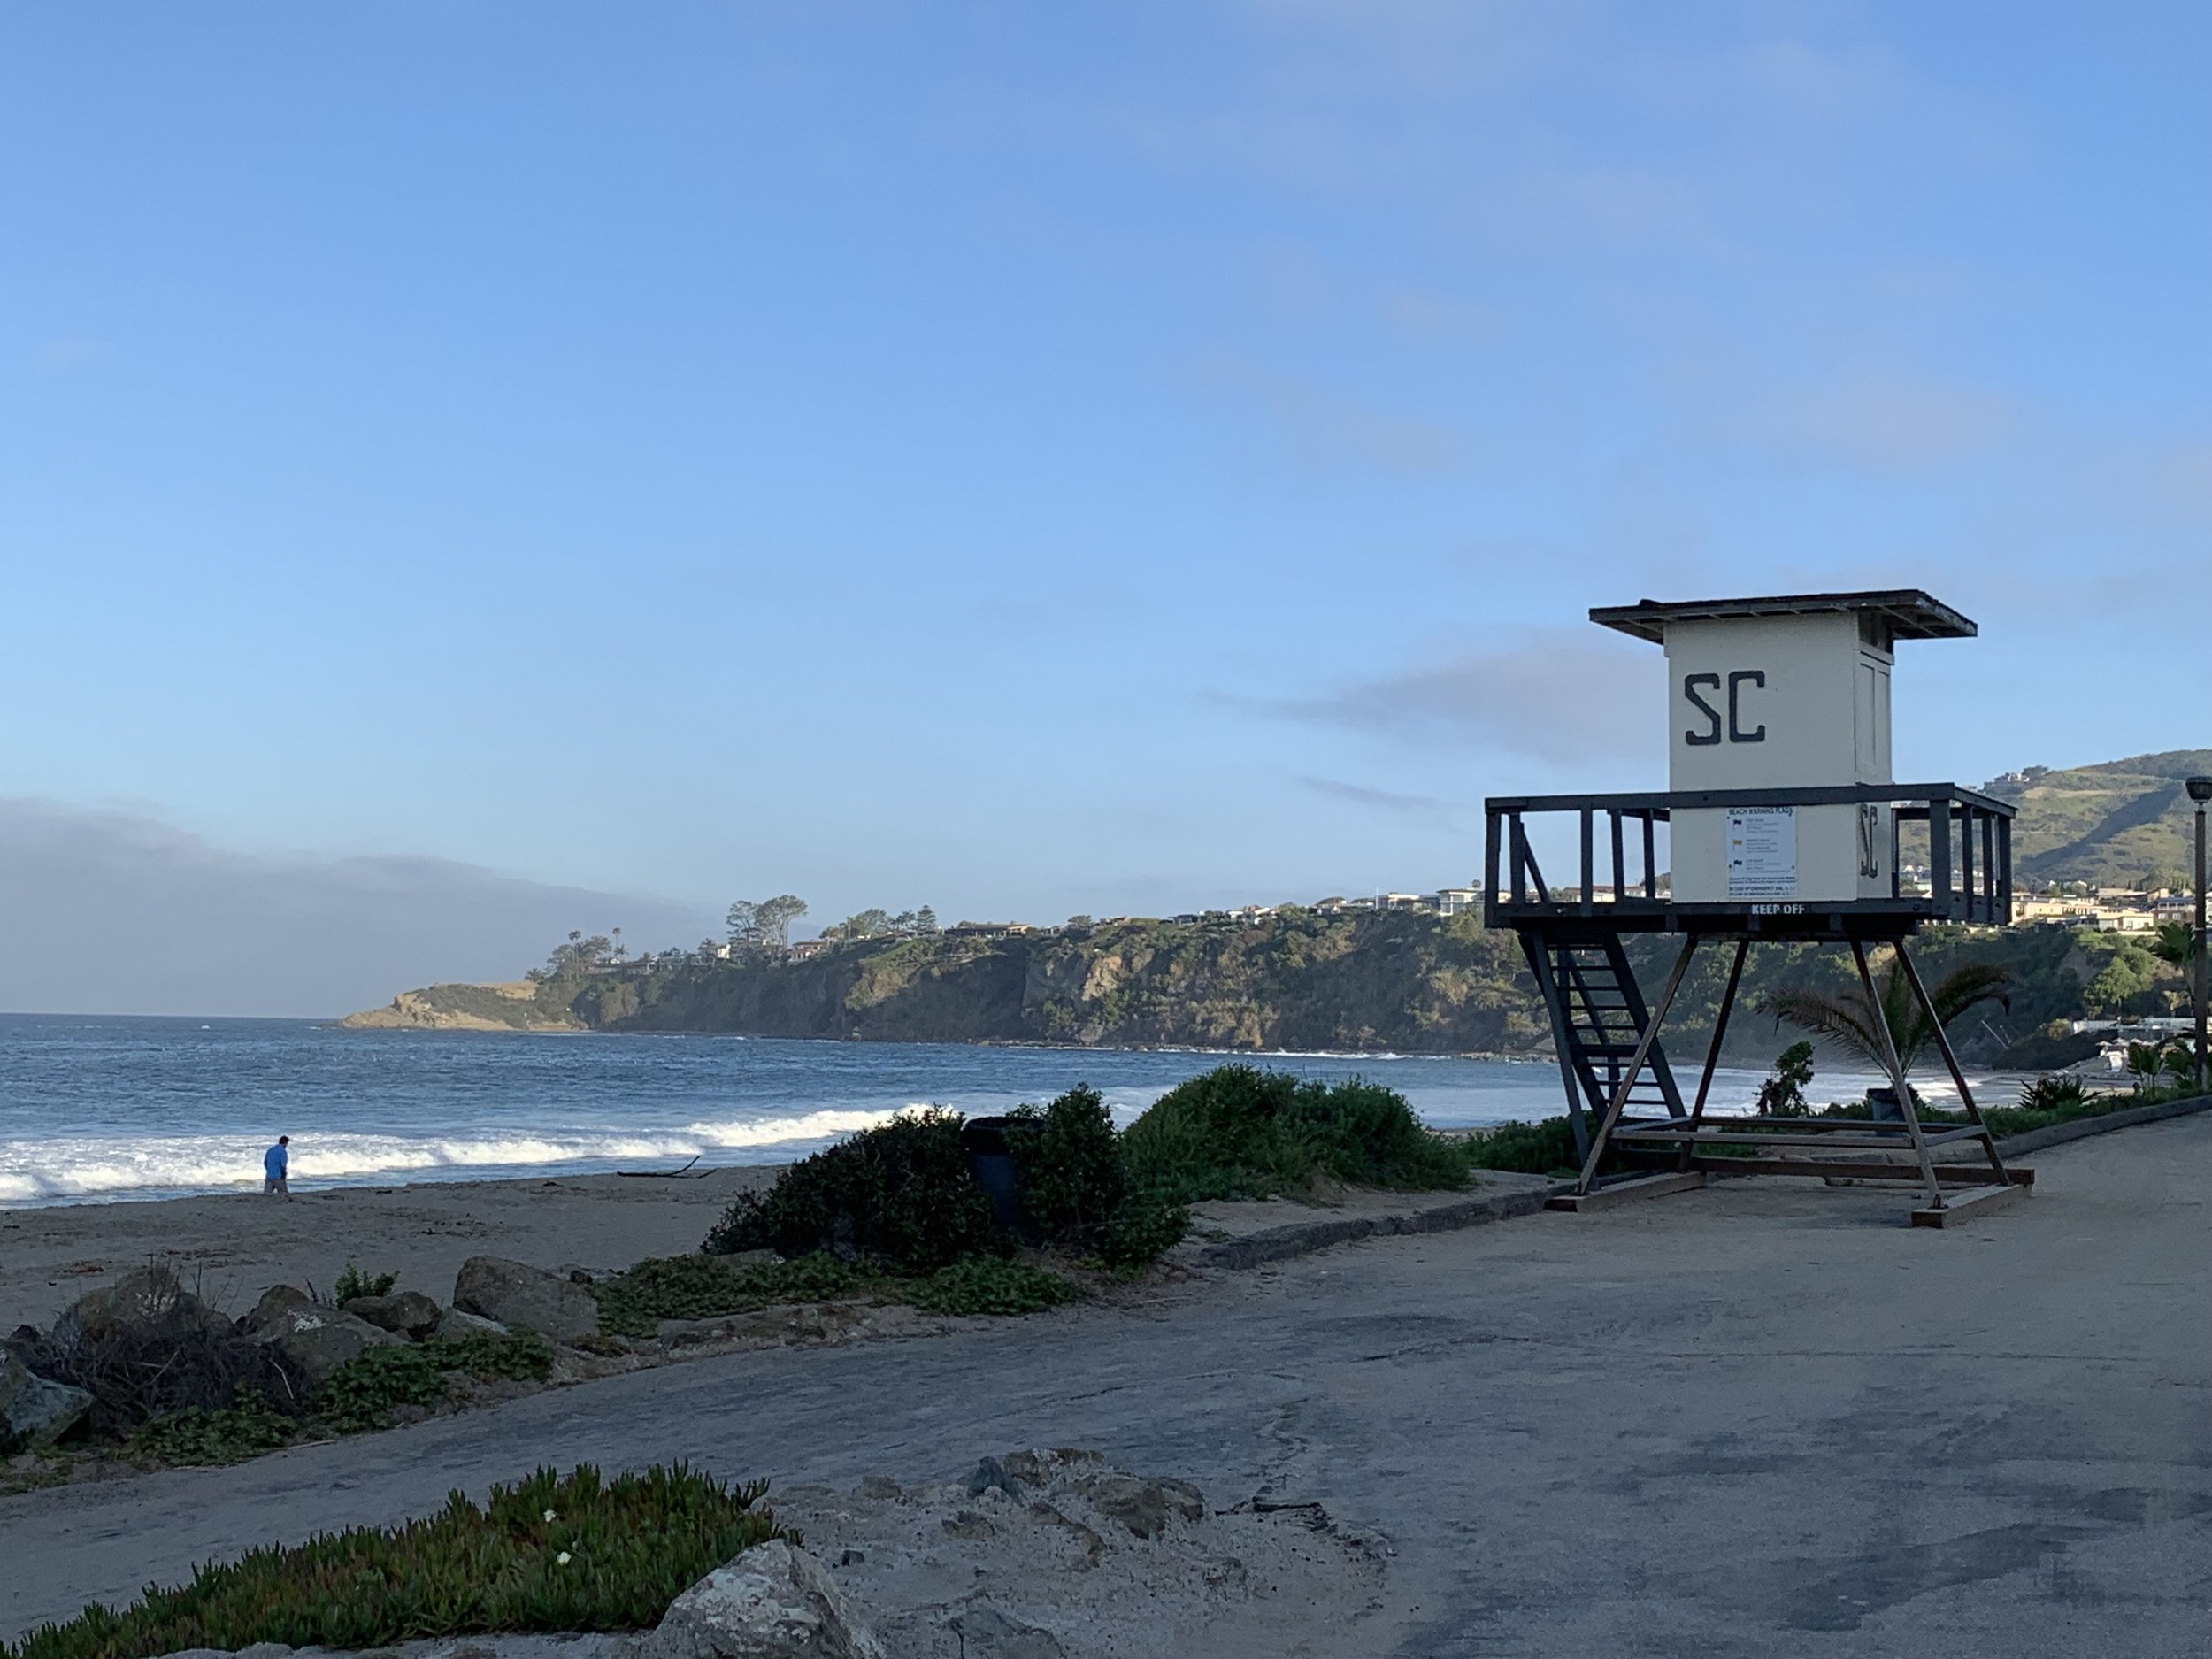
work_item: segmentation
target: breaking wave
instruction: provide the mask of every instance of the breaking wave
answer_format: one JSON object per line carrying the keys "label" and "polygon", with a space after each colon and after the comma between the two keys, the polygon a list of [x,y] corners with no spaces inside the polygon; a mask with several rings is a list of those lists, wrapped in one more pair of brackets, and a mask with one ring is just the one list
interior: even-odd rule
{"label": "breaking wave", "polygon": [[[700,1122],[676,1128],[419,1135],[316,1133],[294,1138],[290,1177],[298,1187],[358,1185],[387,1178],[449,1179],[561,1168],[575,1173],[601,1172],[632,1161],[665,1164],[698,1156],[705,1164],[780,1161],[892,1118],[893,1110],[822,1110],[794,1116],[736,1122]],[[213,1134],[124,1139],[85,1136],[0,1141],[0,1206],[257,1189],[265,1138]]]}

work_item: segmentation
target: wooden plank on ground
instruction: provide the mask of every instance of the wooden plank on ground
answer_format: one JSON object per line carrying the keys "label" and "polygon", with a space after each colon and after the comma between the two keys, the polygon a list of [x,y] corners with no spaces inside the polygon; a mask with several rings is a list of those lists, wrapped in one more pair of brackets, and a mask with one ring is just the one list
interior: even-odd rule
{"label": "wooden plank on ground", "polygon": [[1942,1208],[1918,1208],[1910,1212],[1910,1224],[1915,1226],[1940,1227],[1980,1220],[1996,1210],[2008,1207],[2025,1198],[2030,1188],[2022,1184],[1981,1186],[1947,1197]]}
{"label": "wooden plank on ground", "polygon": [[1562,1194],[1547,1200],[1549,1209],[1573,1211],[1588,1211],[1701,1187],[1707,1184],[1707,1175],[1701,1171],[1670,1172],[1630,1179],[1599,1187],[1587,1194]]}
{"label": "wooden plank on ground", "polygon": [[[1918,1184],[1924,1178],[1915,1165],[1867,1160],[1824,1160],[1809,1158],[1745,1158],[1697,1157],[1694,1165],[1717,1176],[1790,1176],[1860,1179],[1869,1182],[1908,1181]],[[1946,1185],[1988,1185],[1992,1172],[1985,1163],[1935,1165],[1938,1180]],[[2017,1185],[2032,1186],[2035,1176],[2032,1168],[2013,1168],[2008,1171]]]}

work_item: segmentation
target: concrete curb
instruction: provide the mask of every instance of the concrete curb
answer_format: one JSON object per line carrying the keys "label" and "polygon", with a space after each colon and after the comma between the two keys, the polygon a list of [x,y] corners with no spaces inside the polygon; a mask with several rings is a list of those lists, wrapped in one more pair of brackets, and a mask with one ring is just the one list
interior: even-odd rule
{"label": "concrete curb", "polygon": [[1541,1211],[1548,1196],[1563,1187],[1543,1187],[1450,1200],[1447,1202],[1395,1216],[1336,1217],[1269,1228],[1246,1236],[1206,1246],[1184,1258],[1190,1266],[1238,1271],[1306,1255],[1342,1243],[1371,1237],[1443,1232],[1482,1225]]}
{"label": "concrete curb", "polygon": [[2052,1125],[1998,1141],[1999,1156],[2008,1159],[2084,1138],[2139,1125],[2212,1110],[2212,1095],[2202,1095],[2113,1111],[2100,1116]]}

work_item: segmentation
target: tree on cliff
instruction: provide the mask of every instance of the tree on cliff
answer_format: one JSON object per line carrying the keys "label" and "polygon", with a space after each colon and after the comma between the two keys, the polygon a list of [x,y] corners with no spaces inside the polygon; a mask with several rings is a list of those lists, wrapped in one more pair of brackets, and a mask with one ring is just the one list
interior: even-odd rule
{"label": "tree on cliff", "polygon": [[795,895],[786,894],[757,902],[740,900],[731,905],[726,918],[729,941],[733,946],[749,951],[780,951],[787,948],[789,924],[806,913],[807,904]]}

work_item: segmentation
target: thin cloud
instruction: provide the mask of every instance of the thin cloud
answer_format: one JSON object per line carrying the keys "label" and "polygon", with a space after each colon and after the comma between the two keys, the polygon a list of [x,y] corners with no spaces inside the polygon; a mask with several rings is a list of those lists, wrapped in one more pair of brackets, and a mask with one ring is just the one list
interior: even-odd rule
{"label": "thin cloud", "polygon": [[1388,791],[1323,777],[1305,776],[1299,779],[1302,786],[1317,794],[1361,805],[1406,814],[1426,815],[1448,810],[1451,803],[1439,797]]}
{"label": "thin cloud", "polygon": [[1652,750],[1660,703],[1660,655],[1614,649],[1570,631],[1533,634],[1520,644],[1363,681],[1317,696],[1265,700],[1256,705],[1286,719],[1366,732],[1412,743],[1502,750],[1561,763],[1583,756],[1646,757]]}

